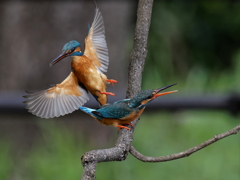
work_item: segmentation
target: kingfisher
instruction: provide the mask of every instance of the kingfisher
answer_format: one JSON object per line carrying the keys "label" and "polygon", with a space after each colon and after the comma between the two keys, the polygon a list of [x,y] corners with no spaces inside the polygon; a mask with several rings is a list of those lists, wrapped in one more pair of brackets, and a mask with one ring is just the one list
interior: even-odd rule
{"label": "kingfisher", "polygon": [[106,85],[117,83],[117,81],[112,79],[108,79],[104,72],[106,72],[108,68],[109,60],[107,44],[105,38],[105,30],[102,16],[98,7],[96,7],[94,19],[92,24],[85,39],[85,50],[82,54],[81,44],[75,40],[70,41],[63,46],[62,53],[50,63],[50,67],[54,65],[61,60],[68,56],[72,56],[71,67],[72,70],[69,76],[62,82],[51,87],[49,89],[34,93],[30,93],[24,97],[28,99],[23,102],[27,104],[26,108],[33,114],[42,118],[50,118],[62,116],[76,110],[89,100],[88,93],[89,92],[93,95],[101,106],[107,104],[107,95],[116,95],[110,92],[106,92]]}
{"label": "kingfisher", "polygon": [[165,92],[160,92],[174,85],[176,85],[176,83],[158,89],[150,90],[144,90],[142,91],[136,95],[131,99],[125,99],[115,102],[112,104],[107,104],[103,106],[98,109],[93,109],[86,107],[80,107],[78,108],[91,116],[101,124],[106,125],[112,125],[119,128],[119,129],[124,128],[130,130],[130,128],[125,126],[128,125],[132,126],[131,122],[138,118],[143,112],[146,106],[157,97],[177,92],[177,90]]}

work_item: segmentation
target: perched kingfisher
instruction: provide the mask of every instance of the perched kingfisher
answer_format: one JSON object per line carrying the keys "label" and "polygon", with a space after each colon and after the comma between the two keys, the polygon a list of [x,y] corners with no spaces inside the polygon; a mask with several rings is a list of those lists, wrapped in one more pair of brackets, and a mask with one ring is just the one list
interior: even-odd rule
{"label": "perched kingfisher", "polygon": [[134,97],[131,99],[124,99],[116,102],[112,104],[107,104],[103,106],[98,109],[93,109],[85,107],[80,107],[78,108],[91,116],[101,124],[108,125],[112,125],[116,127],[123,128],[130,130],[130,128],[124,125],[128,125],[132,126],[131,122],[133,121],[141,115],[147,105],[148,104],[157,97],[177,92],[177,90],[167,92],[163,92],[161,93],[159,92],[177,84],[173,84],[158,89],[152,90],[144,90],[139,93]]}
{"label": "perched kingfisher", "polygon": [[107,102],[107,95],[116,95],[110,92],[106,92],[106,84],[113,84],[118,82],[112,79],[108,79],[103,73],[107,71],[109,62],[108,51],[107,44],[105,38],[105,32],[103,20],[101,13],[97,7],[96,7],[94,19],[92,25],[89,30],[87,37],[85,39],[85,50],[83,55],[81,49],[81,45],[77,40],[70,41],[63,46],[62,53],[55,59],[50,63],[50,67],[58,62],[64,58],[68,56],[72,57],[71,67],[72,71],[70,74],[62,83],[54,85],[54,86],[46,90],[34,93],[29,93],[29,95],[23,96],[28,99],[23,103],[27,104],[26,108],[30,110],[28,111],[38,116],[44,118],[50,118],[62,116],[66,114],[70,113],[77,109],[89,100],[88,91],[96,98],[100,105],[105,105]]}

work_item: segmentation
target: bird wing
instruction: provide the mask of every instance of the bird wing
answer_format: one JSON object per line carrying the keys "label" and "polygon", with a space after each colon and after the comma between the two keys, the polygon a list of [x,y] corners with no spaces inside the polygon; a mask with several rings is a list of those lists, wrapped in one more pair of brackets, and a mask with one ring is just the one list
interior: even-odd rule
{"label": "bird wing", "polygon": [[103,20],[101,13],[97,7],[95,11],[95,16],[91,27],[89,30],[88,36],[85,39],[85,48],[84,55],[91,59],[94,65],[102,72],[106,72],[108,68],[109,61],[107,44],[105,38],[105,30]]}
{"label": "bird wing", "polygon": [[70,113],[77,109],[89,100],[89,98],[86,90],[80,86],[79,87],[78,81],[76,76],[75,76],[72,71],[69,76],[61,83],[54,86],[46,90],[34,93],[30,93],[23,97],[27,98],[27,100],[23,102],[27,104],[26,108],[33,114],[42,118],[50,118],[62,116],[66,114]]}
{"label": "bird wing", "polygon": [[106,106],[105,106],[93,112],[92,113],[103,118],[108,118],[121,119],[126,117],[131,114],[132,114],[133,110],[129,108],[127,104],[123,103],[116,103],[118,104],[114,104]]}

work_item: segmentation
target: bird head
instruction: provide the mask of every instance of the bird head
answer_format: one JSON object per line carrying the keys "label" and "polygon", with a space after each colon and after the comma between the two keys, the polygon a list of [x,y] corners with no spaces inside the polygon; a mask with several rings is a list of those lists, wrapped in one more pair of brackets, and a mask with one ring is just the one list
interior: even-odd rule
{"label": "bird head", "polygon": [[64,58],[68,56],[79,56],[83,55],[81,51],[80,43],[77,41],[73,40],[71,41],[70,41],[63,46],[62,53],[49,64],[51,68],[51,66],[52,66]]}
{"label": "bird head", "polygon": [[137,108],[141,109],[143,108],[150,102],[156,98],[160,96],[161,96],[169,94],[176,92],[177,92],[177,90],[165,92],[161,92],[161,91],[166,89],[177,84],[178,83],[176,83],[158,89],[152,90],[144,90],[139,93],[129,101],[129,107],[133,108]]}

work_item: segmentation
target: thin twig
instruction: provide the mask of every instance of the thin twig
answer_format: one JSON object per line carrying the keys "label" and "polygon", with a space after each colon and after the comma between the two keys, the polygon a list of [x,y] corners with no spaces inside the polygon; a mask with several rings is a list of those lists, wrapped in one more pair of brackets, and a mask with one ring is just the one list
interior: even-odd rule
{"label": "thin twig", "polygon": [[215,142],[231,135],[236,134],[240,131],[240,123],[239,125],[232,129],[226,132],[216,135],[212,138],[194,147],[182,152],[165,156],[157,157],[151,157],[145,156],[140,153],[131,145],[130,150],[129,152],[135,157],[140,160],[144,162],[162,162],[169,161],[182,158],[187,157],[192,154],[206,147]]}

